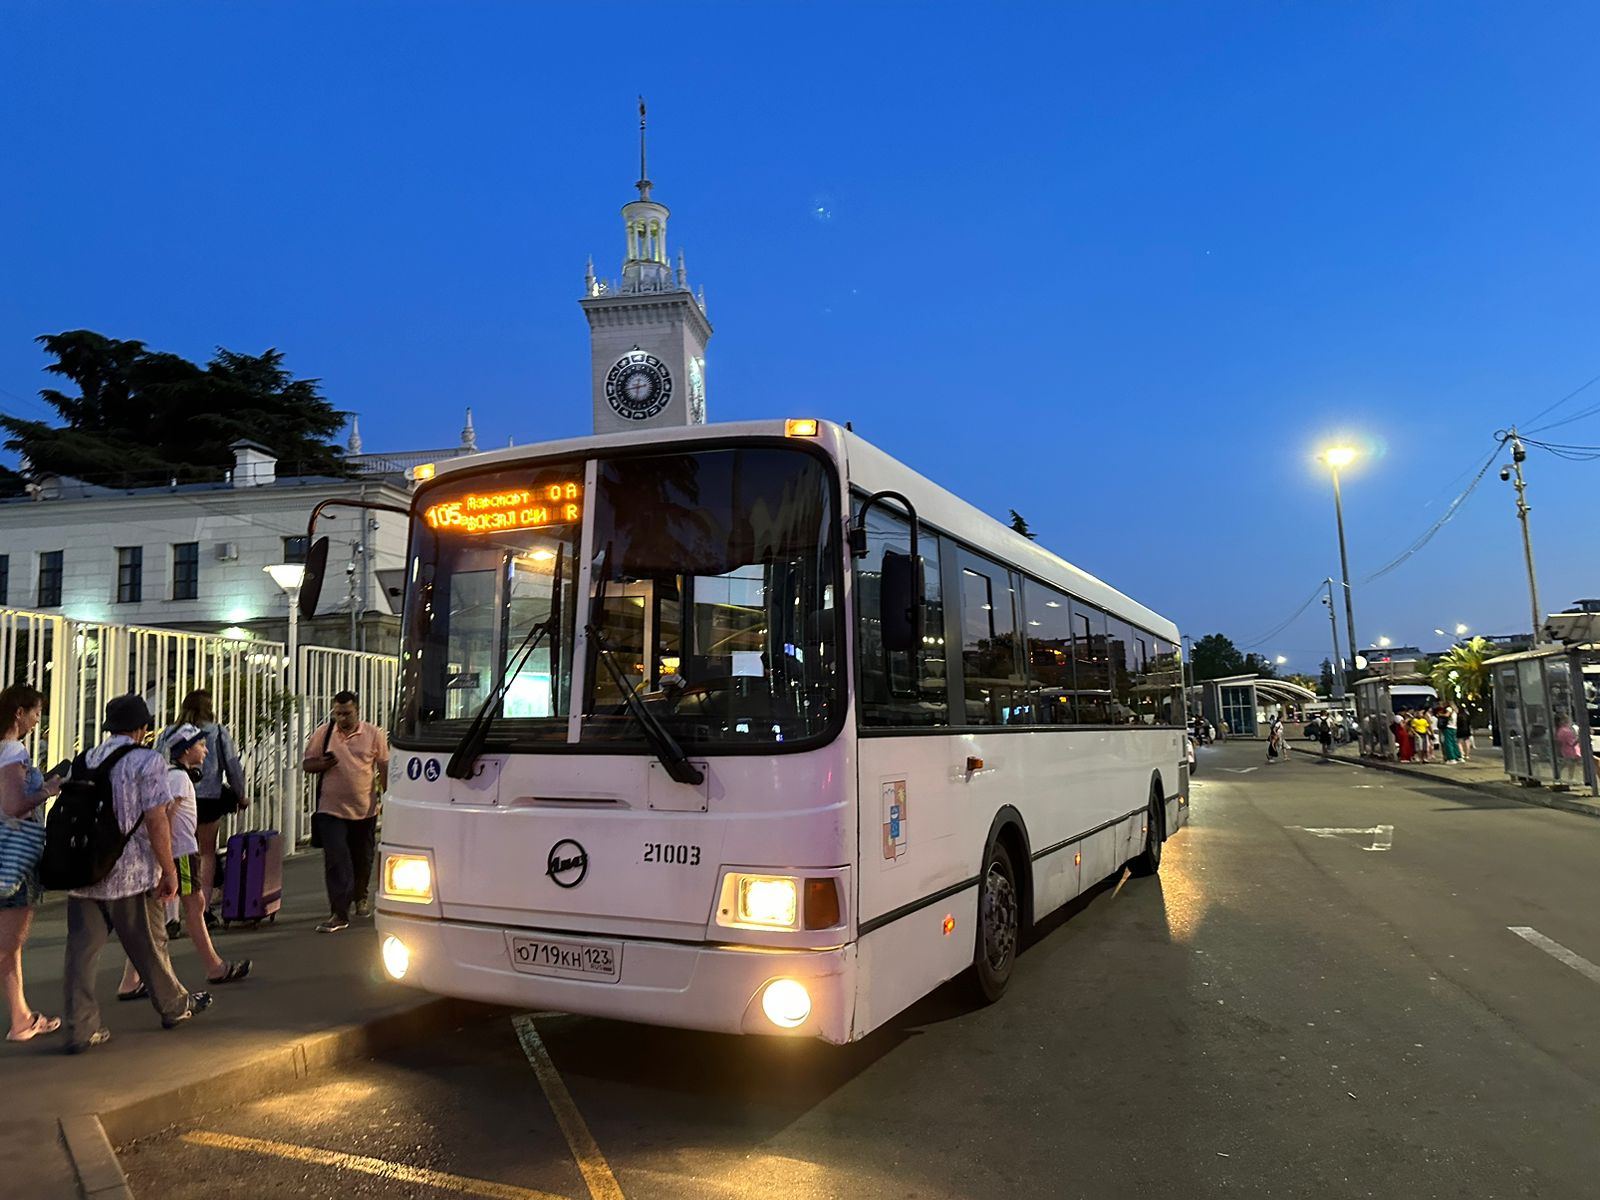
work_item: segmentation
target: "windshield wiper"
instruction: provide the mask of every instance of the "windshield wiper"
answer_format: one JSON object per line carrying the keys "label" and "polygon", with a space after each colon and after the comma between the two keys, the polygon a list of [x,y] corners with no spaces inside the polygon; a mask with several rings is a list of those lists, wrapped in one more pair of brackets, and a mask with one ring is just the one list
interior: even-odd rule
{"label": "windshield wiper", "polygon": [[[612,549],[608,542],[601,566],[601,575],[591,600],[589,619],[585,625],[586,634],[596,649],[598,658],[604,662],[615,684],[623,696],[625,709],[639,722],[657,758],[673,780],[690,786],[704,783],[704,773],[690,761],[682,747],[660,721],[639,699],[596,622],[597,614],[602,612]],[[592,680],[589,684],[591,698],[596,694]]]}
{"label": "windshield wiper", "polygon": [[[464,780],[472,777],[477,760],[481,755],[504,695],[543,639],[556,633],[560,622],[565,546],[559,546],[553,572],[553,586],[551,606],[547,620],[533,625],[513,655],[509,658],[496,685],[475,714],[473,721],[453,752],[445,770],[447,777]],[[554,666],[554,673],[559,675],[559,660]]]}

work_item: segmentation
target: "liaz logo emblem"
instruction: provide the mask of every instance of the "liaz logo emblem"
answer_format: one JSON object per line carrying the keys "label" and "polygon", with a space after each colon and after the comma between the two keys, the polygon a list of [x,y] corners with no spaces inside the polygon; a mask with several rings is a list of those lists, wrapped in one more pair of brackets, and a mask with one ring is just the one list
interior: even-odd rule
{"label": "liaz logo emblem", "polygon": [[553,846],[548,854],[546,875],[559,887],[569,889],[578,886],[586,877],[588,865],[587,853],[579,843],[570,839],[563,839]]}

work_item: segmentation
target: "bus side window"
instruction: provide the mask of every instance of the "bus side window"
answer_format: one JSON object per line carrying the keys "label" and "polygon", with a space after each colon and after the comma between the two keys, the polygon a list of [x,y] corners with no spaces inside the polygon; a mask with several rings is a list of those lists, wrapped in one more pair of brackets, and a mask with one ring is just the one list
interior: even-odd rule
{"label": "bus side window", "polygon": [[856,561],[854,600],[858,657],[858,710],[860,726],[878,728],[943,726],[948,723],[949,709],[946,677],[939,538],[926,528],[919,531],[919,552],[923,558],[926,596],[922,644],[916,652],[885,652],[878,623],[880,580],[886,551],[910,554],[908,521],[881,506],[874,506],[867,516],[868,554]]}
{"label": "bus side window", "polygon": [[1030,697],[1036,723],[1056,725],[1073,723],[1074,663],[1069,599],[1065,594],[1031,579],[1023,581],[1023,605],[1026,618],[1026,663]]}
{"label": "bus side window", "polygon": [[1095,606],[1074,598],[1071,609],[1076,687],[1075,700],[1075,721],[1080,724],[1102,725],[1111,723],[1112,674],[1105,613]]}
{"label": "bus side window", "polygon": [[1031,722],[1025,683],[1018,660],[1015,591],[1009,571],[968,551],[959,552],[962,691],[965,707],[964,722],[973,726]]}

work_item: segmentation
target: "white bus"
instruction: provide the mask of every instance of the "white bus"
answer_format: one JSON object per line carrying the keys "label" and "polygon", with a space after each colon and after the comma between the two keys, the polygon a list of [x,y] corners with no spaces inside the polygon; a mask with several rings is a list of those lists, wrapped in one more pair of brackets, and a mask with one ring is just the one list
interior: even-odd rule
{"label": "white bus", "polygon": [[377,929],[388,974],[428,992],[519,1006],[734,1033],[791,1034],[842,1043],[862,1037],[942,982],[967,971],[983,998],[1004,991],[1027,926],[1119,869],[1158,870],[1163,842],[1187,821],[1188,789],[1179,636],[1173,624],[956,498],[841,426],[810,420],[755,422],[580,439],[486,453],[444,462],[414,496],[404,618],[402,677],[379,857]]}

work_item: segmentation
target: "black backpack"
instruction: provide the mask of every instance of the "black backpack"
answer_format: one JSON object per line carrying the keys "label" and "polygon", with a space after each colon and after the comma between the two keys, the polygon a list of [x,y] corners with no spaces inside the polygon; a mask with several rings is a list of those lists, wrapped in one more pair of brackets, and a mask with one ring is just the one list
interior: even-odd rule
{"label": "black backpack", "polygon": [[48,815],[45,846],[39,866],[40,885],[49,890],[71,890],[89,887],[102,881],[114,868],[143,818],[142,811],[131,829],[124,835],[117,818],[111,780],[112,770],[123,757],[139,747],[128,745],[115,749],[95,768],[88,767],[86,754],[80,752]]}

